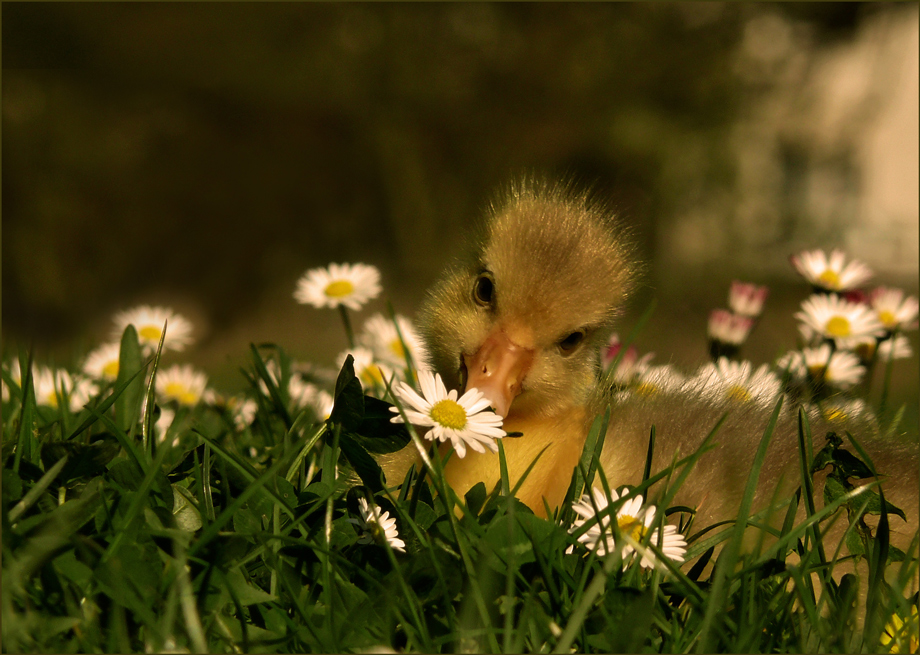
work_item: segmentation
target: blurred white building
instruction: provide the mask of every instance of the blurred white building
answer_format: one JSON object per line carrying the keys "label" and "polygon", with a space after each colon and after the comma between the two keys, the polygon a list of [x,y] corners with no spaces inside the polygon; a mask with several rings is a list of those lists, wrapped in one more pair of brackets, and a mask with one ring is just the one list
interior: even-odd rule
{"label": "blurred white building", "polygon": [[733,129],[729,148],[734,154],[735,180],[721,193],[706,193],[680,210],[667,229],[660,230],[659,252],[663,259],[677,263],[704,264],[730,259],[737,274],[795,276],[786,258],[799,249],[840,247],[871,265],[882,279],[899,281],[915,287],[920,261],[920,94],[920,9],[911,3],[899,11],[874,13],[861,23],[854,40],[826,45],[817,44],[805,25],[794,22],[765,6],[748,20],[735,65],[754,90],[762,89],[759,100],[752,102]]}

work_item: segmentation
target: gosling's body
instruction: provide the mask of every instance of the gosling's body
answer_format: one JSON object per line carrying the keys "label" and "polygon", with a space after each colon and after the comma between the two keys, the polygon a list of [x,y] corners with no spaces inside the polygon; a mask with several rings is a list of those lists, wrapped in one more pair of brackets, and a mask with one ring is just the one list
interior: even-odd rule
{"label": "gosling's body", "polygon": [[[480,388],[505,418],[504,430],[523,434],[504,441],[512,487],[541,451],[545,451],[519,490],[518,497],[539,515],[560,506],[594,418],[611,406],[611,418],[600,463],[611,487],[640,484],[652,425],[656,431],[653,472],[664,469],[680,457],[694,453],[724,413],[729,415],[714,439],[717,448],[702,457],[671,502],[697,509],[696,527],[735,518],[757,448],[773,407],[714,400],[693,392],[624,397],[601,381],[598,351],[612,333],[617,314],[637,275],[629,243],[607,212],[565,186],[527,183],[516,186],[493,207],[480,243],[471,257],[450,269],[429,294],[421,313],[420,327],[431,356],[431,364],[451,389]],[[918,526],[918,444],[882,442],[872,424],[829,425],[813,424],[813,451],[823,448],[827,429],[851,429],[864,442],[878,469],[890,478],[884,489],[889,498],[907,512],[908,523],[893,518],[894,541],[904,549]],[[796,413],[790,406],[783,410],[760,477],[755,508],[766,506],[777,489],[784,498],[801,482]],[[470,453],[464,459],[453,457],[446,466],[446,478],[461,498],[478,481],[491,490],[500,479],[498,455]],[[389,476],[398,480],[413,457],[406,451],[384,464]],[[662,490],[664,482],[650,492],[651,497]]]}

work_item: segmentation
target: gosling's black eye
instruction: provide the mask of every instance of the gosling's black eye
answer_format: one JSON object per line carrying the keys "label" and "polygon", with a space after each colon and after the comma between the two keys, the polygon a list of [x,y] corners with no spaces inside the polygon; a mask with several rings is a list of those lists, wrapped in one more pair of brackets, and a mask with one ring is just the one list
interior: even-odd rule
{"label": "gosling's black eye", "polygon": [[475,301],[482,306],[488,306],[492,304],[494,295],[494,282],[491,276],[486,273],[482,273],[476,279],[473,289],[473,296]]}
{"label": "gosling's black eye", "polygon": [[584,339],[585,333],[579,330],[570,334],[560,341],[558,345],[563,355],[570,355]]}

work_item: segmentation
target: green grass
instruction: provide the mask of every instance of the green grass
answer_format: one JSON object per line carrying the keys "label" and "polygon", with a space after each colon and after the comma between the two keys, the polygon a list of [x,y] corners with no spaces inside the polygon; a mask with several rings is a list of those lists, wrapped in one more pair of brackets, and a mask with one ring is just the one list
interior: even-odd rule
{"label": "green grass", "polygon": [[[276,384],[262,359],[270,352],[289,376],[290,362],[279,348],[253,348],[247,377],[260,408],[252,425],[239,429],[227,411],[205,404],[178,411],[165,441],[156,438],[152,379],[159,357],[143,360],[130,327],[122,340],[121,376],[79,412],[36,405],[30,374],[19,385],[3,371],[11,399],[3,405],[2,622],[4,652],[136,652],[174,650],[228,652],[354,652],[377,648],[429,652],[885,652],[879,637],[893,612],[907,617],[918,599],[905,596],[917,572],[917,540],[907,555],[888,546],[887,522],[895,509],[881,499],[871,506],[849,485],[845,467],[861,460],[858,442],[813,454],[804,451],[808,421],[802,420],[801,490],[791,499],[775,499],[787,509],[781,529],[764,528],[751,508],[754,485],[774,423],[764,431],[737,521],[716,527],[690,525],[688,562],[677,566],[659,553],[660,568],[649,570],[581,550],[565,552],[575,541],[568,502],[552,521],[540,518],[514,498],[505,469],[496,490],[475,487],[461,500],[443,483],[441,459],[409,429],[389,422],[388,403],[365,395],[348,361],[339,375],[331,418],[321,423],[309,408],[292,414],[284,384]],[[358,516],[358,498],[370,499],[396,519],[407,552],[396,552],[386,543],[358,544],[360,532],[348,519]],[[834,566],[847,559],[823,543],[828,521],[849,519],[853,525],[848,542],[862,548],[869,578],[833,575]],[[610,415],[597,418],[567,497],[570,502],[592,485],[608,486],[596,464]],[[374,456],[411,444],[422,449],[432,468],[385,482]],[[708,442],[664,471],[646,469],[643,481],[627,498],[666,478],[658,525],[675,492]],[[809,477],[816,457],[840,470],[841,487],[823,499],[813,499]],[[875,537],[859,530],[860,513],[875,510],[882,519]],[[858,586],[869,590],[865,607],[856,603]],[[798,505],[805,507],[805,520],[795,520]],[[655,543],[636,544],[657,551]]]}

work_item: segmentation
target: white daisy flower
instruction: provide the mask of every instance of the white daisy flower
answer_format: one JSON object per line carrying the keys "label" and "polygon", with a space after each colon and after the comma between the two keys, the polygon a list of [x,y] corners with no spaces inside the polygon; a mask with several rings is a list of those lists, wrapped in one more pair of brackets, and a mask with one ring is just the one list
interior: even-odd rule
{"label": "white daisy flower", "polygon": [[835,249],[831,252],[829,257],[820,249],[804,251],[790,257],[790,261],[797,271],[801,275],[811,284],[823,290],[837,292],[851,290],[861,285],[873,276],[873,272],[863,262],[854,259],[847,263],[845,253],[839,249]]}
{"label": "white daisy flower", "polygon": [[886,362],[892,359],[903,359],[912,357],[913,353],[909,340],[905,335],[896,335],[895,337],[884,340],[877,345],[877,356],[880,362]]}
{"label": "white daisy flower", "polygon": [[[654,357],[654,353],[647,353],[640,358],[636,346],[630,346],[622,354],[615,370],[613,370],[611,376],[614,382],[621,385],[629,385],[649,369],[651,359]],[[602,352],[602,362],[605,369],[610,367],[623,348],[617,333],[613,333]]]}
{"label": "white daisy flower", "polygon": [[242,430],[251,425],[255,418],[258,408],[258,403],[252,398],[241,396],[232,396],[227,399],[226,406],[230,412],[235,425],[237,429]]}
{"label": "white daisy flower", "polygon": [[[359,343],[372,351],[374,355],[378,360],[398,369],[404,368],[406,364],[405,350],[402,343],[408,348],[409,353],[416,368],[426,368],[427,357],[424,346],[418,336],[415,328],[408,319],[400,315],[396,315],[396,324],[378,312],[365,322],[362,333],[359,337]],[[399,329],[397,333],[397,324]]]}
{"label": "white daisy flower", "polygon": [[182,365],[174,364],[168,368],[159,370],[156,376],[156,390],[163,401],[176,400],[180,405],[195,406],[202,398],[207,386],[207,376],[202,372],[195,370],[193,366],[189,364]]}
{"label": "white daisy flower", "polygon": [[[394,391],[399,400],[405,405],[404,411],[410,423],[416,426],[432,428],[424,435],[430,440],[451,441],[458,457],[465,458],[467,446],[482,454],[486,447],[493,452],[499,451],[495,440],[506,436],[501,428],[502,418],[489,409],[491,403],[478,389],[470,388],[460,399],[456,390],[447,391],[440,375],[423,369],[419,374],[419,381],[422,391],[422,396],[404,382],[398,382]],[[390,407],[391,411],[398,414],[390,420],[395,423],[404,422],[396,407]]]}
{"label": "white daisy flower", "polygon": [[78,412],[94,397],[99,393],[99,387],[91,380],[81,376],[73,376],[73,385],[70,389],[70,408],[72,412]]}
{"label": "white daisy flower", "polygon": [[770,369],[769,365],[765,364],[754,370],[750,361],[735,362],[724,358],[719,358],[716,363],[708,363],[702,366],[690,384],[702,394],[718,402],[725,399],[744,403],[753,402],[764,405],[772,404],[781,390],[781,381]]}
{"label": "white daisy flower", "polygon": [[819,407],[813,407],[811,413],[829,422],[844,425],[855,420],[874,420],[874,415],[864,401],[860,399],[834,398],[821,403]]}
{"label": "white daisy flower", "polygon": [[398,531],[395,518],[389,518],[389,512],[382,512],[379,506],[370,507],[365,498],[359,498],[358,502],[361,519],[348,518],[348,522],[358,526],[364,531],[356,543],[368,544],[388,542],[393,550],[405,552],[405,542],[398,538]]}
{"label": "white daisy flower", "polygon": [[[79,412],[99,390],[91,381],[81,378],[74,378],[65,369],[52,369],[46,366],[33,366],[33,386],[36,403],[38,405],[55,408],[59,407],[59,398],[68,398],[68,407],[71,412]],[[18,384],[22,384],[21,380],[17,379]]]}
{"label": "white daisy flower", "polygon": [[132,309],[120,312],[113,317],[116,327],[113,333],[113,338],[120,341],[123,332],[129,324],[135,327],[141,347],[148,353],[155,351],[159,343],[165,323],[166,325],[166,336],[164,340],[163,351],[171,350],[180,351],[193,342],[191,335],[193,327],[189,321],[169,308],[143,305]]}
{"label": "white daisy flower", "polygon": [[633,389],[638,395],[653,396],[662,393],[669,393],[679,390],[686,382],[686,378],[671,365],[649,366],[639,373]]}
{"label": "white daisy flower", "polygon": [[768,287],[745,283],[738,281],[732,281],[729,294],[729,307],[735,314],[750,317],[758,317],[762,312],[764,304],[769,292]]}
{"label": "white daisy flower", "polygon": [[841,389],[847,389],[860,382],[865,374],[865,369],[861,364],[860,359],[850,352],[837,350],[832,351],[830,345],[825,343],[815,348],[805,348],[800,351],[791,351],[779,359],[776,364],[780,370],[789,370],[797,380],[801,381],[808,377],[817,383],[826,383]]}
{"label": "white daisy flower", "polygon": [[120,342],[112,342],[98,347],[87,355],[82,368],[83,372],[89,377],[100,380],[113,381],[117,378],[119,369],[120,347]]}
{"label": "white daisy flower", "polygon": [[381,291],[379,271],[376,267],[360,263],[354,264],[339,264],[331,263],[328,268],[316,268],[308,270],[298,281],[294,296],[298,303],[313,305],[318,308],[327,307],[333,308],[343,306],[358,311],[366,302],[378,296]]}
{"label": "white daisy flower", "polygon": [[[578,541],[582,543],[590,550],[596,550],[598,556],[603,557],[618,549],[625,566],[636,549],[624,539],[618,548],[615,539],[609,514],[599,518],[598,514],[608,507],[608,499],[601,489],[594,487],[592,493],[594,504],[586,493],[572,507],[578,516],[569,532],[573,533],[587,523],[594,522],[587,531],[578,537]],[[643,496],[637,496],[625,502],[616,513],[617,525],[621,534],[625,534],[641,545],[654,521],[656,510],[654,506],[643,507]],[[665,525],[662,533],[661,550],[665,556],[677,562],[682,562],[686,553],[687,543],[675,526]],[[641,557],[640,566],[647,568],[654,568],[656,561],[656,557],[650,548]],[[659,540],[659,529],[654,529],[649,542],[658,546]],[[612,490],[611,499],[614,503],[621,498],[619,494]],[[566,552],[570,552],[574,549],[570,548]]]}
{"label": "white daisy flower", "polygon": [[864,305],[847,301],[834,294],[813,294],[801,304],[802,310],[793,315],[800,321],[799,329],[806,341],[812,341],[817,338],[834,340],[838,349],[849,349],[870,337],[882,337],[885,333],[885,329],[872,310]]}
{"label": "white daisy flower", "polygon": [[322,422],[330,417],[334,402],[333,396],[329,393],[310,383],[306,382],[298,375],[292,375],[289,382],[288,390],[293,404],[298,407],[311,407]]}
{"label": "white daisy flower", "polygon": [[888,332],[897,330],[916,329],[918,325],[917,320],[920,309],[920,302],[913,296],[904,296],[902,289],[882,287],[878,287],[869,294],[869,301],[879,320]]}
{"label": "white daisy flower", "polygon": [[708,323],[708,338],[724,344],[741,345],[746,341],[754,324],[754,319],[748,316],[738,315],[723,309],[719,309],[711,311]]}
{"label": "white daisy flower", "polygon": [[375,359],[374,354],[369,348],[358,347],[354,349],[344,351],[336,358],[340,368],[350,353],[353,357],[355,373],[365,390],[371,389],[384,390],[387,382],[393,377],[393,372],[387,365],[380,363]]}
{"label": "white daisy flower", "polygon": [[[159,407],[160,412],[154,424],[154,428],[158,444],[165,441],[168,432],[175,419],[175,410],[164,407]],[[179,439],[178,435],[173,438],[171,443],[172,447],[178,445]]]}

